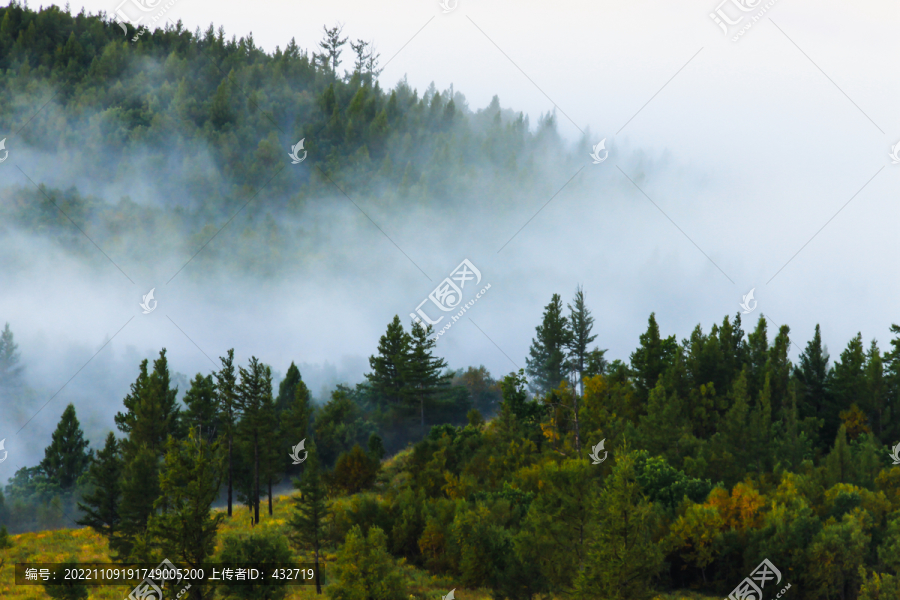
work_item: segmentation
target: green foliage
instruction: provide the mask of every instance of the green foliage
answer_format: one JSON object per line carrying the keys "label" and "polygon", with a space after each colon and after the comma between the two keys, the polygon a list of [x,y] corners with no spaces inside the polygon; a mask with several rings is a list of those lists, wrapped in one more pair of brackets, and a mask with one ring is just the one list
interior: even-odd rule
{"label": "green foliage", "polygon": [[318,457],[314,447],[310,452],[311,456],[306,462],[305,472],[300,480],[294,480],[294,486],[300,493],[292,499],[294,511],[288,519],[289,538],[293,544],[302,549],[313,551],[315,556],[317,594],[321,592],[321,582],[319,576],[319,558],[320,550],[325,538],[325,522],[329,515],[325,486],[320,473]]}
{"label": "green foliage", "polygon": [[8,549],[13,547],[13,543],[8,533],[7,529],[5,525],[0,525],[0,550]]}
{"label": "green foliage", "polygon": [[[86,600],[89,596],[87,586],[81,583],[77,580],[69,579],[64,583],[53,585],[44,584],[43,587],[47,597],[62,600]],[[67,569],[78,569],[79,563],[73,559],[69,560],[60,564],[53,570],[53,574],[61,580]]]}
{"label": "green foliage", "polygon": [[359,527],[354,527],[348,534],[337,560],[331,570],[333,580],[327,589],[327,596],[333,600],[405,600],[407,595],[404,581],[394,560],[387,550],[387,537],[381,528],[373,527],[364,535]]}
{"label": "green foliage", "polygon": [[650,457],[646,451],[639,451],[634,454],[636,478],[643,492],[649,500],[671,509],[676,508],[686,496],[692,503],[703,503],[713,488],[712,483],[708,480],[704,480],[688,477],[683,471],[677,470],[673,467],[662,457]]}
{"label": "green foliage", "polygon": [[93,490],[83,496],[83,502],[77,505],[84,515],[77,523],[88,527],[109,538],[115,533],[120,520],[120,507],[121,497],[120,480],[122,472],[122,461],[119,450],[119,446],[114,434],[110,432],[107,436],[104,447],[94,458],[88,470],[88,484]]}
{"label": "green foliage", "polygon": [[339,386],[332,394],[331,400],[323,406],[316,416],[315,427],[315,438],[318,451],[321,462],[326,465],[332,465],[340,454],[351,449],[354,445],[365,443],[371,434],[375,432],[375,425],[367,419],[358,403],[354,401],[348,388]]}
{"label": "green foliage", "polygon": [[354,494],[370,488],[374,483],[380,466],[379,462],[365,453],[357,443],[350,451],[343,453],[338,459],[330,479],[333,487],[347,494]]}
{"label": "green foliage", "polygon": [[[216,558],[218,562],[269,565],[290,563],[295,561],[285,538],[272,532],[259,531],[246,535],[236,534],[224,537],[222,547]],[[267,577],[266,582],[249,584],[231,584],[225,583],[216,587],[223,598],[238,600],[281,600],[286,598],[289,590],[283,581],[276,581]]]}
{"label": "green foliage", "polygon": [[[545,306],[542,322],[536,329],[536,333],[530,348],[526,371],[530,378],[532,391],[542,395],[554,389],[567,378],[566,352],[574,339],[569,321],[562,313],[562,300],[558,294],[554,294],[549,304]],[[584,343],[590,332],[588,322],[582,322],[582,338],[579,342]]]}
{"label": "green foliage", "polygon": [[64,492],[72,490],[78,479],[85,471],[90,463],[93,453],[88,451],[89,442],[85,440],[73,404],[69,404],[64,411],[55,431],[53,432],[51,444],[45,449],[45,456],[40,465],[44,474],[50,482]]}

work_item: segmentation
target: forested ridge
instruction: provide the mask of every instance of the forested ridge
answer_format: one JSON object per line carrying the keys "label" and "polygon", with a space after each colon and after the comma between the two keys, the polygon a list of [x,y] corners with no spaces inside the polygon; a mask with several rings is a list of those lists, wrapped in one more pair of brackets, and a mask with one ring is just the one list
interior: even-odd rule
{"label": "forested ridge", "polygon": [[[338,553],[323,569],[324,593],[334,598],[407,598],[410,587],[404,563],[442,577],[461,588],[482,588],[498,599],[556,598],[641,599],[678,589],[727,596],[766,559],[781,572],[777,589],[769,580],[763,594],[804,599],[896,599],[900,590],[900,491],[898,395],[900,391],[900,325],[886,351],[856,335],[832,361],[817,328],[794,364],[787,356],[792,342],[788,325],[770,333],[764,315],[745,333],[740,313],[680,341],[662,334],[653,314],[629,359],[608,361],[595,342],[594,319],[579,288],[570,305],[554,294],[537,327],[525,370],[494,380],[483,367],[449,371],[422,327],[404,328],[396,317],[380,340],[364,384],[337,387],[325,405],[315,405],[294,364],[275,390],[270,367],[253,358],[238,366],[229,350],[217,372],[195,376],[181,403],[171,383],[165,350],[151,363],[144,361],[103,448],[89,451],[72,405],[66,409],[41,464],[21,469],[7,486],[0,517],[8,527],[63,525],[67,505],[77,520],[104,535],[116,560],[171,560],[187,564],[230,559],[278,561]],[[285,527],[215,540],[220,521],[272,515],[272,484],[290,480],[302,493],[278,505]],[[11,330],[3,334],[4,386],[21,376]],[[230,508],[213,511],[210,505],[227,494]],[[310,458],[298,466],[289,455],[306,456]]]}
{"label": "forested ridge", "polygon": [[[387,89],[379,81],[381,54],[369,43],[342,35],[339,25],[323,27],[322,37],[302,48],[293,40],[270,55],[256,46],[252,36],[228,39],[223,28],[189,32],[179,23],[135,37],[106,16],[72,15],[53,5],[35,12],[16,2],[0,9],[0,124],[11,159],[31,180],[4,176],[7,197],[0,214],[5,222],[55,238],[68,249],[91,254],[62,211],[90,232],[95,241],[109,253],[129,254],[166,234],[190,256],[251,198],[256,208],[232,261],[255,266],[300,259],[316,251],[318,226],[285,218],[328,205],[349,206],[348,200],[398,215],[420,206],[442,207],[445,216],[460,212],[467,203],[489,203],[498,210],[549,197],[565,181],[542,176],[559,165],[580,162],[557,134],[554,115],[546,115],[534,129],[523,114],[502,108],[496,96],[487,108],[471,111],[462,92],[431,87],[421,94],[402,81]],[[307,159],[294,169],[288,153],[302,138]],[[197,258],[209,265],[219,260],[214,247]]]}

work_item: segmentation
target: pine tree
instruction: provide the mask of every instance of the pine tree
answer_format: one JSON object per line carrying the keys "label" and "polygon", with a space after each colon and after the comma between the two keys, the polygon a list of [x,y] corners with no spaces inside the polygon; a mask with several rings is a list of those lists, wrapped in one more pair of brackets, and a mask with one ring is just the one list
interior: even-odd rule
{"label": "pine tree", "polygon": [[123,460],[121,484],[120,525],[110,541],[110,547],[116,552],[119,559],[126,559],[137,549],[141,548],[139,538],[145,533],[150,516],[155,512],[154,503],[160,494],[159,481],[159,471],[168,436],[176,434],[180,416],[177,404],[177,387],[171,388],[165,348],[161,350],[159,358],[153,363],[153,372],[148,374],[146,358],[141,364],[138,377],[123,401],[126,411],[115,414],[115,422],[120,431],[128,435],[120,443]]}
{"label": "pine tree", "polygon": [[866,359],[861,333],[858,333],[848,344],[832,368],[829,374],[829,402],[826,406],[823,434],[833,439],[841,424],[840,413],[848,409],[860,399],[866,398],[867,386],[865,367]]}
{"label": "pine tree", "polygon": [[[311,395],[306,385],[299,377],[299,371],[297,371],[297,381],[292,390],[293,396],[290,402],[283,406],[279,419],[279,430],[278,437],[283,443],[275,446],[279,452],[278,459],[283,463],[285,474],[290,475],[298,474],[302,465],[293,465],[289,453],[290,449],[301,441],[307,438],[309,434],[312,411],[312,404]],[[281,391],[276,406],[276,412],[281,399]]]}
{"label": "pine tree", "polygon": [[45,456],[40,465],[43,472],[49,480],[65,492],[72,491],[78,479],[85,471],[90,463],[93,453],[87,450],[89,443],[84,437],[73,404],[69,404],[64,411],[55,431],[53,432],[51,444],[45,449]]}
{"label": "pine tree", "polygon": [[[817,323],[813,339],[807,345],[804,351],[800,354],[798,364],[793,371],[794,377],[799,382],[798,395],[798,408],[801,419],[809,418],[824,419],[827,408],[830,404],[828,388],[829,356],[822,342],[820,328]],[[820,440],[825,439],[826,434],[823,430]],[[828,442],[833,438],[833,433]]]}
{"label": "pine tree", "polygon": [[11,388],[20,382],[23,367],[19,365],[20,355],[17,351],[18,347],[14,340],[14,336],[7,321],[2,332],[0,332],[0,387],[6,387]]}
{"label": "pine tree", "polygon": [[884,418],[885,428],[882,435],[888,439],[900,439],[900,389],[900,325],[892,324],[890,329],[894,337],[890,340],[891,350],[884,354],[884,388],[885,399]]}
{"label": "pine tree", "polygon": [[411,348],[412,339],[404,330],[399,317],[395,315],[386,332],[380,339],[376,355],[370,356],[369,361],[372,372],[365,375],[368,380],[373,393],[380,404],[390,406],[396,409],[407,402],[409,391],[405,385],[405,374]]}
{"label": "pine tree", "polygon": [[769,356],[769,351],[767,327],[767,321],[763,315],[760,315],[755,330],[748,334],[748,356],[749,370],[747,375],[748,393],[751,398],[756,396],[762,388],[765,375],[765,371]]}
{"label": "pine tree", "polygon": [[250,501],[252,502],[254,523],[259,524],[259,503],[261,491],[260,487],[262,450],[261,446],[271,432],[272,423],[271,370],[254,356],[250,360],[248,369],[239,366],[240,382],[237,388],[236,405],[242,416],[237,428],[238,435],[245,444],[252,457],[251,468],[252,476]]}
{"label": "pine tree", "polygon": [[183,399],[186,409],[181,415],[181,420],[188,430],[192,427],[198,428],[198,434],[206,439],[211,441],[215,439],[219,432],[219,420],[220,412],[219,401],[212,375],[203,376],[197,373]]}
{"label": "pine tree", "polygon": [[826,487],[830,487],[839,483],[850,483],[853,471],[852,457],[849,445],[847,441],[846,429],[844,425],[841,425],[836,435],[834,446],[832,450],[825,459],[825,471]]}
{"label": "pine tree", "polygon": [[643,404],[649,396],[650,391],[656,386],[659,378],[671,363],[677,350],[677,344],[674,336],[664,339],[660,338],[660,330],[655,318],[655,313],[650,314],[647,331],[640,336],[640,347],[630,355],[631,369],[634,374],[636,388],[639,401]]}
{"label": "pine tree", "polygon": [[119,446],[114,434],[110,432],[107,437],[104,448],[98,452],[88,470],[88,482],[93,487],[93,491],[83,496],[83,503],[78,503],[79,509],[86,514],[75,523],[90,527],[98,533],[108,538],[112,537],[115,533],[120,520],[119,510],[121,498],[120,481],[122,470],[122,462],[119,450]]}
{"label": "pine tree", "polygon": [[302,380],[301,374],[297,366],[292,361],[284,379],[280,382],[278,394],[275,400],[275,413],[279,416],[289,409],[296,397],[296,387],[301,384],[305,385]]}
{"label": "pine tree", "polygon": [[260,447],[260,465],[261,477],[266,483],[267,488],[268,510],[269,515],[273,515],[273,485],[280,481],[285,469],[283,454],[277,444],[271,442],[278,439],[279,426],[272,391],[272,377],[270,367],[266,366],[263,380],[261,404],[261,421],[262,427],[260,440],[269,440],[268,444],[263,442]]}
{"label": "pine tree", "polygon": [[526,370],[531,382],[530,389],[537,394],[543,395],[556,388],[563,381],[567,379],[566,351],[572,340],[572,333],[568,319],[562,313],[562,303],[559,294],[553,294],[550,303],[545,306],[541,325],[536,327],[536,334],[532,342],[526,362]]}
{"label": "pine tree", "polygon": [[310,448],[310,454],[302,478],[294,481],[294,487],[301,493],[291,498],[295,511],[288,520],[289,536],[291,542],[301,549],[313,551],[314,555],[316,584],[316,594],[321,594],[321,586],[319,565],[321,548],[326,536],[325,529],[326,523],[329,513],[326,497],[326,490],[319,469],[319,463],[314,448]]}
{"label": "pine tree", "polygon": [[652,506],[644,497],[636,477],[635,460],[633,454],[624,454],[619,457],[611,475],[607,479],[595,507],[595,512],[599,517],[600,525],[590,544],[584,569],[576,576],[574,597],[579,599],[600,598],[607,600],[642,600],[651,597],[652,580],[664,567],[664,553],[657,540],[658,526],[656,514]]}
{"label": "pine tree", "polygon": [[234,365],[234,348],[227,350],[227,357],[220,357],[222,367],[216,374],[216,389],[219,400],[220,413],[219,418],[222,428],[222,433],[227,449],[227,516],[232,517],[234,466],[234,436],[239,413],[237,398],[237,383]]}
{"label": "pine tree", "polygon": [[432,329],[430,325],[426,327],[413,326],[410,338],[410,349],[406,362],[406,367],[401,372],[404,385],[407,389],[408,397],[419,405],[421,427],[425,428],[425,410],[426,402],[430,402],[448,389],[451,376],[442,372],[447,366],[446,360],[433,356],[433,351],[436,341],[432,336]]}
{"label": "pine tree", "polygon": [[[161,496],[156,503],[156,508],[165,510],[160,514],[153,514],[148,525],[148,539],[168,557],[184,568],[198,568],[213,554],[218,525],[225,517],[219,513],[214,514],[211,507],[218,496],[223,474],[223,453],[219,442],[211,442],[200,435],[199,428],[190,428],[187,440],[177,440],[170,437],[166,446],[165,462],[160,474],[160,486]],[[200,585],[191,585],[188,598],[199,600],[212,598],[211,593]]]}
{"label": "pine tree", "polygon": [[[571,335],[568,347],[568,359],[572,370],[577,372],[580,386],[580,394],[583,395],[584,391],[583,379],[590,363],[591,357],[587,346],[596,339],[597,335],[592,333],[594,319],[584,302],[583,288],[579,285],[575,295],[574,308],[571,304],[567,305],[570,315],[568,319],[571,329]],[[596,350],[594,352],[606,352]]]}

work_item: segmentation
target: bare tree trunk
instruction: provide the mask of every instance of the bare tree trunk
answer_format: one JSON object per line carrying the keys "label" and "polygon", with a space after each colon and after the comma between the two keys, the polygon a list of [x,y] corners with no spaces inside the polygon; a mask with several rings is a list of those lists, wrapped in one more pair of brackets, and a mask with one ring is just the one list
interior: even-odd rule
{"label": "bare tree trunk", "polygon": [[232,478],[233,467],[232,448],[232,436],[229,432],[228,439],[228,478],[227,501],[227,511],[228,517],[232,517],[232,493],[233,489]]}
{"label": "bare tree trunk", "polygon": [[321,595],[322,591],[321,590],[320,578],[319,569],[319,548],[317,542],[315,552],[315,569],[316,591],[317,595]]}
{"label": "bare tree trunk", "polygon": [[573,394],[574,396],[573,406],[574,418],[575,443],[576,447],[576,454],[580,457],[581,448],[580,437],[579,423],[578,416],[578,401],[579,399],[577,394]]}
{"label": "bare tree trunk", "polygon": [[254,439],[254,477],[255,481],[254,486],[254,499],[253,499],[255,523],[259,524],[259,507],[260,485],[259,460],[259,456],[258,439]]}
{"label": "bare tree trunk", "polygon": [[272,487],[272,478],[273,477],[269,476],[268,481],[268,512],[269,516],[273,516],[273,510]]}

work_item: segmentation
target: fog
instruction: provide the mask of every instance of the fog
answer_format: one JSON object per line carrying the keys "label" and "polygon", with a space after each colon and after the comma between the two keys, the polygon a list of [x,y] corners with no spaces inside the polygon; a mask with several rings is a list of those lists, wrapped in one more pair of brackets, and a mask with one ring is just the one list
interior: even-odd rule
{"label": "fog", "polygon": [[[61,412],[71,401],[95,449],[109,429],[141,361],[167,348],[171,372],[180,374],[180,393],[196,372],[209,373],[232,346],[240,365],[256,355],[281,376],[293,360],[318,401],[324,400],[335,384],[360,382],[380,337],[395,313],[408,325],[410,312],[466,258],[492,287],[438,341],[438,351],[454,369],[484,364],[496,378],[523,367],[534,330],[553,292],[568,302],[579,284],[596,319],[597,344],[612,358],[627,360],[653,311],[664,334],[685,338],[699,322],[704,329],[739,311],[742,296],[754,288],[758,308],[742,318],[747,331],[763,313],[773,325],[790,324],[794,360],[819,322],[833,359],[857,331],[886,347],[891,323],[900,321],[896,259],[900,167],[887,156],[900,137],[895,33],[900,23],[896,2],[820,3],[781,0],[736,43],[708,18],[717,2],[500,3],[459,1],[458,8],[444,16],[436,2],[397,2],[389,9],[372,2],[249,3],[182,0],[169,13],[192,30],[213,23],[240,37],[249,34],[268,52],[295,37],[302,48],[314,48],[324,24],[345,23],[345,35],[374,40],[387,66],[378,80],[390,88],[403,77],[422,94],[429,84],[463,93],[474,113],[498,95],[503,107],[527,114],[532,128],[555,109],[561,151],[539,153],[542,185],[507,198],[460,197],[450,206],[387,206],[372,198],[334,194],[309,203],[297,216],[282,215],[277,207],[254,201],[208,218],[221,232],[191,259],[210,236],[173,219],[163,228],[136,226],[94,247],[68,222],[81,253],[35,233],[0,226],[0,325],[9,321],[19,347],[31,396],[26,403],[3,407],[0,428],[10,459],[0,464],[0,481],[40,460]],[[116,203],[125,195],[143,206],[172,209],[191,182],[169,180],[167,170],[137,157],[100,157],[63,130],[56,148],[19,148],[0,168],[0,198],[39,183]],[[272,214],[286,241],[284,251],[265,255],[266,269],[235,268],[228,253],[249,229]],[[195,171],[217,171],[201,147],[179,148],[170,156],[173,166],[191,155]],[[309,164],[286,163],[277,177],[302,179]],[[594,165],[587,153],[604,137],[609,159]],[[72,10],[114,11],[116,3],[72,3]],[[148,315],[138,305],[152,287],[158,307]],[[186,194],[192,211],[204,211],[199,194]],[[90,235],[92,223],[72,219]],[[26,115],[38,107],[15,105]]]}

